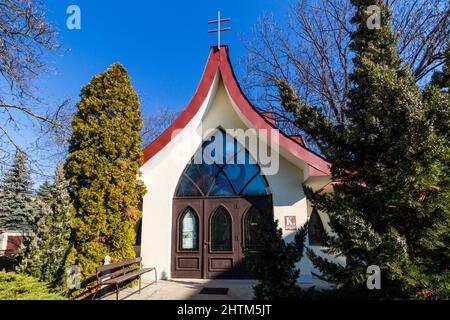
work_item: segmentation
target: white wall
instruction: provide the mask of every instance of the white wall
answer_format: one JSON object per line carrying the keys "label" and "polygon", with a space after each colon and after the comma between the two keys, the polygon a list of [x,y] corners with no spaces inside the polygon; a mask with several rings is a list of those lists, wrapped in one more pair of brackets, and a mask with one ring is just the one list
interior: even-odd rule
{"label": "white wall", "polygon": [[[172,201],[180,176],[191,158],[202,142],[202,130],[220,127],[227,129],[247,128],[248,121],[236,111],[221,80],[217,74],[214,84],[207,98],[194,118],[178,135],[156,155],[141,167],[142,178],[147,187],[147,193],[144,198],[143,209],[141,253],[145,266],[157,266],[159,278],[170,278],[172,223]],[[284,216],[296,216],[298,226],[303,225],[307,220],[307,202],[302,188],[303,172],[299,166],[295,165],[284,158],[280,156],[280,169],[277,174],[266,176],[273,195],[275,218],[279,220],[279,226],[284,229]],[[311,266],[309,261],[305,260],[300,263],[302,278],[308,282],[311,278],[310,270]],[[285,238],[289,241],[293,239],[293,231],[284,231]]]}
{"label": "white wall", "polygon": [[211,96],[214,96],[217,86],[219,75],[216,75],[216,78],[205,101],[195,116],[187,126],[170,142],[158,153],[141,167],[142,177],[141,177],[147,188],[147,192],[143,200],[142,234],[141,243],[141,255],[145,266],[149,266],[156,267],[158,271],[158,276],[163,279],[170,278],[171,242],[171,232],[172,200],[179,178],[187,164],[198,147],[201,143],[201,137],[195,133],[201,123],[201,119],[209,104]]}

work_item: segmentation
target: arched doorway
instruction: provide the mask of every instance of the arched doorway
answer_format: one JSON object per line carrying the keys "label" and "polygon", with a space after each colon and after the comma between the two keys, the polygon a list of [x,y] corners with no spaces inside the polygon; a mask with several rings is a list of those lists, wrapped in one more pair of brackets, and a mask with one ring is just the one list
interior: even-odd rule
{"label": "arched doorway", "polygon": [[[272,204],[270,190],[267,181],[256,162],[252,160],[247,150],[238,144],[236,140],[230,137],[222,130],[218,130],[208,141],[204,142],[186,167],[180,178],[173,201],[172,260],[171,270],[173,278],[249,278],[249,274],[245,271],[243,248],[255,245],[253,235],[257,227],[257,215],[269,214]],[[212,142],[223,139],[218,152],[217,149],[208,155],[205,162],[205,149],[210,148]]]}

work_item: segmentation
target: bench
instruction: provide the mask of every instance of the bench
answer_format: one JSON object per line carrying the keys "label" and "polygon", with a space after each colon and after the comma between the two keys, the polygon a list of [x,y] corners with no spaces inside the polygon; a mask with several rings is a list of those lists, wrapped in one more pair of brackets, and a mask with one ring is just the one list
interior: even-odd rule
{"label": "bench", "polygon": [[141,293],[141,275],[149,272],[154,271],[155,275],[155,284],[157,284],[157,273],[156,268],[142,268],[142,257],[132,259],[100,266],[96,270],[97,282],[98,286],[93,298],[94,299],[98,291],[98,288],[104,285],[109,286],[116,286],[116,300],[118,300],[119,294],[119,286],[126,281],[134,279],[139,278],[139,293]]}

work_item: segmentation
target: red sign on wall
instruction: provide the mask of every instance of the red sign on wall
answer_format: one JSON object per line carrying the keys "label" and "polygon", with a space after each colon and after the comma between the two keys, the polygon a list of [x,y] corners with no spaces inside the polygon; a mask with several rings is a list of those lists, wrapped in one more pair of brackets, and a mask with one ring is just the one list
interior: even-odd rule
{"label": "red sign on wall", "polygon": [[294,216],[285,216],[285,230],[296,230],[297,228],[296,221],[296,217]]}

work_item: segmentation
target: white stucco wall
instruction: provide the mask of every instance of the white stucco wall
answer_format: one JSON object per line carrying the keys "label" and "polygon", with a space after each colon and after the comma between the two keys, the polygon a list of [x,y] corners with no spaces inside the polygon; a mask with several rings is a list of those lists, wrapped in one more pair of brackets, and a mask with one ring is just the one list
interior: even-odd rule
{"label": "white stucco wall", "polygon": [[[157,267],[160,279],[170,278],[171,262],[172,216],[172,200],[180,177],[187,164],[202,142],[202,130],[220,127],[227,129],[248,128],[249,122],[236,110],[236,106],[232,102],[218,74],[210,91],[199,111],[187,126],[169,143],[157,154],[142,166],[142,178],[147,187],[147,193],[144,198],[143,203],[142,238],[141,249],[144,265]],[[273,197],[275,218],[279,220],[279,226],[284,229],[284,216],[295,216],[298,228],[308,220],[307,202],[302,187],[304,173],[300,166],[281,156],[280,161],[280,170],[274,175],[266,175]],[[301,274],[301,279],[307,282],[311,281],[311,264],[306,258],[300,262]],[[292,241],[294,231],[283,231],[286,240]]]}

